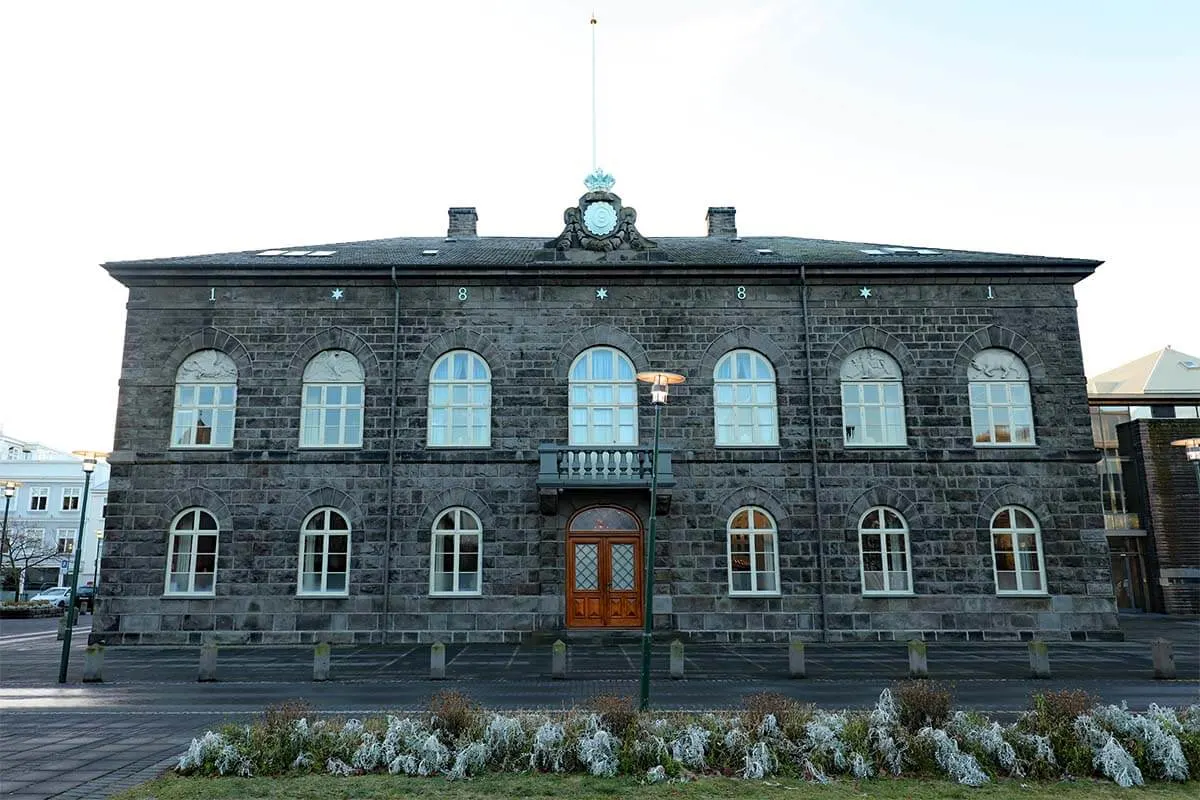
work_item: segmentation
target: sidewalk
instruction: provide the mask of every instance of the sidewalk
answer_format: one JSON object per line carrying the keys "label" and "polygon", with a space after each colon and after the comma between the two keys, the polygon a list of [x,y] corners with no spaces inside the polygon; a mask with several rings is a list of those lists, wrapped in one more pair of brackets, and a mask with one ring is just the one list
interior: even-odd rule
{"label": "sidewalk", "polygon": [[[333,648],[329,682],[312,682],[312,648],[227,648],[219,651],[217,683],[197,683],[199,648],[109,648],[105,654],[104,684],[80,684],[85,636],[77,630],[68,684],[56,684],[59,644],[54,631],[0,628],[0,798],[98,798],[152,777],[175,761],[193,737],[224,722],[249,720],[269,704],[302,697],[321,712],[348,715],[423,708],[435,691],[456,688],[483,705],[507,709],[566,708],[600,694],[636,696],[640,662],[639,645],[574,645],[569,652],[567,680],[552,678],[549,645],[448,645],[445,681],[429,681],[429,646]],[[1030,692],[1080,687],[1108,702],[1126,701],[1136,709],[1154,702],[1177,706],[1200,701],[1200,621],[1144,617],[1122,618],[1126,642],[1051,642],[1052,680],[1030,680],[1026,646],[1022,643],[929,643],[930,677],[954,681],[957,705],[1009,716],[1028,706]],[[789,679],[786,646],[688,645],[684,680],[670,680],[666,640],[653,649],[651,703],[658,709],[732,708],[746,695],[763,691],[781,692],[828,707],[864,707],[873,704],[881,690],[908,672],[904,643],[807,645],[808,679]],[[1174,642],[1179,681],[1153,681],[1149,642],[1162,636]]]}

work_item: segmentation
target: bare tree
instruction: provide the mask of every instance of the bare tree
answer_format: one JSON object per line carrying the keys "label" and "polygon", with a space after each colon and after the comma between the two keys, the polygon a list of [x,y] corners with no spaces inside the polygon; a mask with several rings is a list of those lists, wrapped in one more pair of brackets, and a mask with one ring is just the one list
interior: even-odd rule
{"label": "bare tree", "polygon": [[19,524],[15,526],[10,524],[5,538],[0,547],[0,572],[6,585],[10,583],[15,584],[18,598],[23,588],[28,569],[56,560],[61,556],[56,545],[47,545],[42,530],[29,528]]}

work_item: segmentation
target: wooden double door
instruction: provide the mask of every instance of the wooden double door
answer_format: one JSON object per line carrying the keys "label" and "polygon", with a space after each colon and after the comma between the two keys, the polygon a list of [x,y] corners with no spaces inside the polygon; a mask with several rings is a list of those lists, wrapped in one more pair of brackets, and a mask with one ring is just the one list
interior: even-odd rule
{"label": "wooden double door", "polygon": [[595,507],[579,511],[567,526],[567,626],[574,628],[641,628],[643,621],[642,572],[642,533],[640,523],[632,513],[617,507]]}

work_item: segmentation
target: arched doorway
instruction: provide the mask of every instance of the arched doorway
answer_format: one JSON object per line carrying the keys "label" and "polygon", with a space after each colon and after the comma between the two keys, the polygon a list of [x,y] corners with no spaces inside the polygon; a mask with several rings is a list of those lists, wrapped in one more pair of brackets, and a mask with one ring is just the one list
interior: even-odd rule
{"label": "arched doorway", "polygon": [[567,602],[566,625],[573,628],[640,628],[643,623],[642,585],[642,529],[639,519],[627,509],[611,506],[599,506],[581,510],[569,522],[567,528]]}

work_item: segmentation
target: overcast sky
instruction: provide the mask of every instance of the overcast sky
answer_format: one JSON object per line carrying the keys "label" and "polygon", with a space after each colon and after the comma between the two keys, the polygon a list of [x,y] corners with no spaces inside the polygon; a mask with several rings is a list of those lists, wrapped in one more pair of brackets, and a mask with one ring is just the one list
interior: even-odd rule
{"label": "overcast sky", "polygon": [[1077,287],[1086,369],[1093,375],[1169,344],[1200,356],[1200,273],[1196,246],[1200,176],[1200,2],[1143,0],[875,0],[430,2],[40,2],[0,2],[0,213],[5,242],[0,254],[0,420],[4,433],[66,449],[111,447],[127,293],[98,266],[107,261],[445,233],[448,205],[477,205],[480,235],[556,235],[591,166],[591,10],[599,17],[599,159],[647,236],[703,235],[709,205],[736,205],[740,232],[1103,259],[1107,264]]}

